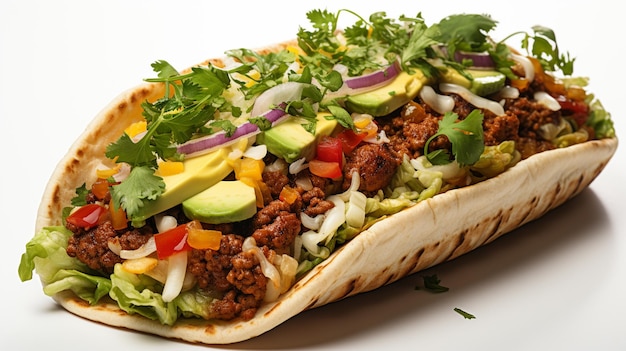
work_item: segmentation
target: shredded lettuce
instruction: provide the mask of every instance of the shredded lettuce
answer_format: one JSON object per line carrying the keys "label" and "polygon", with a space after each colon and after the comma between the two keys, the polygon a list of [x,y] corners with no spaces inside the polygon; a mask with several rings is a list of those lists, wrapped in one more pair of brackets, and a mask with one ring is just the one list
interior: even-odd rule
{"label": "shredded lettuce", "polygon": [[80,298],[93,305],[107,295],[117,301],[121,309],[130,314],[136,313],[151,319],[158,320],[163,324],[172,325],[179,316],[210,318],[208,305],[212,302],[213,298],[195,289],[181,293],[173,302],[165,303],[161,297],[162,285],[148,276],[129,273],[123,270],[120,264],[116,265],[114,271],[110,278],[99,275],[77,259],[67,255],[66,250],[67,244],[72,232],[63,227],[45,227],[39,232],[27,243],[25,252],[22,256],[18,271],[19,277],[23,282],[32,279],[34,270],[39,276],[44,286],[44,293],[49,296],[65,291],[70,291]]}
{"label": "shredded lettuce", "polygon": [[614,124],[611,118],[611,114],[607,111],[605,109],[599,100],[595,99],[595,98],[591,93],[587,98],[589,102],[590,110],[590,116],[586,124],[593,128],[598,139],[615,137],[615,131]]}
{"label": "shredded lettuce", "polygon": [[476,177],[475,181],[493,177],[505,171],[520,161],[521,156],[515,148],[515,143],[512,141],[506,141],[494,146],[487,146],[477,162],[470,167],[472,174]]}

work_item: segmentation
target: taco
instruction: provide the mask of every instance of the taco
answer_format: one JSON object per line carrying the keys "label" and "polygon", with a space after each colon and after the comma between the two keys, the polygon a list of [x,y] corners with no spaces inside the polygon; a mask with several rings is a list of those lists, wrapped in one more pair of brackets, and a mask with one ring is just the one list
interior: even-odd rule
{"label": "taco", "polygon": [[[30,280],[35,269],[47,294],[72,313],[101,323],[193,342],[222,345],[256,337],[303,311],[382,286],[408,275],[467,253],[542,215],[578,194],[599,175],[616,150],[617,140],[609,112],[585,89],[586,79],[572,77],[574,60],[559,51],[553,31],[541,26],[521,35],[523,54],[487,36],[497,23],[486,15],[452,15],[428,27],[420,16],[392,19],[375,12],[367,20],[349,11],[314,10],[307,14],[314,30],[299,29],[296,40],[258,50],[236,49],[181,72],[162,60],[152,64],[157,76],[117,97],[98,114],[55,169],[43,196],[37,219],[35,236],[27,245],[18,270],[22,280]],[[339,15],[355,15],[355,23],[341,32],[336,28]]]}

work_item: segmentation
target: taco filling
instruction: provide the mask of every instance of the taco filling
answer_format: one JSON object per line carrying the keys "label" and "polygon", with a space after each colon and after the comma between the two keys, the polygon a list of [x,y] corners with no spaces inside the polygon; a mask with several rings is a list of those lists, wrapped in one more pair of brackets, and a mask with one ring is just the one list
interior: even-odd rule
{"label": "taco filling", "polygon": [[[55,227],[42,228],[28,244],[19,269],[21,280],[31,279],[34,268],[41,278],[48,296],[69,290],[92,305],[109,298],[127,312],[172,325],[180,317],[227,320],[252,318],[263,303],[276,300],[307,272],[372,224],[437,194],[493,178],[533,154],[615,135],[610,116],[585,88],[586,78],[572,78],[574,59],[559,50],[552,30],[534,26],[532,33],[517,33],[506,39],[520,38],[523,54],[487,36],[497,22],[485,15],[454,15],[428,27],[420,16],[391,19],[378,12],[366,19],[346,10],[333,13],[317,9],[307,14],[314,30],[298,29],[297,40],[268,51],[228,50],[227,57],[180,72],[163,60],[152,64],[157,76],[146,81],[163,86],[163,97],[143,103],[143,119],[128,126],[122,135],[107,146],[102,162],[85,180]],[[354,16],[354,24],[342,31],[337,31],[338,16]]]}

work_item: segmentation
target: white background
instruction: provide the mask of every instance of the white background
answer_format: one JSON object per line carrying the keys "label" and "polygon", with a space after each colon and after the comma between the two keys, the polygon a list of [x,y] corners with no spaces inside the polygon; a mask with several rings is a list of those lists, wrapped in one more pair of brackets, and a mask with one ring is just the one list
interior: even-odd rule
{"label": "white background", "polygon": [[[366,16],[381,9],[394,16],[422,14],[429,24],[451,14],[466,12],[490,14],[501,23],[493,36],[498,39],[518,30],[529,30],[532,25],[541,24],[555,29],[561,48],[576,57],[576,74],[591,77],[591,89],[611,112],[619,135],[624,133],[624,56],[624,18],[615,1],[556,2],[540,1],[408,1],[318,1],[314,2],[238,1],[32,1],[2,1],[0,5],[0,124],[1,139],[0,182],[2,256],[0,292],[0,347],[4,350],[40,350],[201,349],[197,346],[99,325],[74,316],[61,309],[43,293],[37,279],[21,284],[16,270],[26,242],[31,238],[40,197],[53,169],[93,116],[119,93],[153,75],[149,64],[163,58],[181,69],[237,47],[255,48],[295,37],[299,25],[308,26],[305,11],[317,8],[349,8]],[[553,212],[490,245],[454,261],[428,270],[427,274],[436,274],[451,291],[436,295],[413,289],[422,280],[418,273],[387,287],[304,313],[264,335],[248,342],[218,348],[233,349],[311,349],[538,350],[626,350],[626,267],[625,154],[622,146],[599,178],[579,196]],[[452,310],[457,307],[474,314],[476,319],[466,320]]]}

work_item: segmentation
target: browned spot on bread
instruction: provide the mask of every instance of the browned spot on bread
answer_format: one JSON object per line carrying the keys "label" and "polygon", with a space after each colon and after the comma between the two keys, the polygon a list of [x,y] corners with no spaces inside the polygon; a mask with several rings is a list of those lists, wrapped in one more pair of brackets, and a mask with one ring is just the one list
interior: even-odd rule
{"label": "browned spot on bread", "polygon": [[415,253],[413,256],[411,264],[412,264],[412,268],[411,271],[417,270],[420,266],[421,259],[425,251],[425,248],[422,248],[416,252]]}
{"label": "browned spot on bread", "polygon": [[128,102],[124,101],[123,101],[118,104],[117,108],[120,113],[124,113],[122,112],[127,109],[128,105]]}
{"label": "browned spot on bread", "polygon": [[319,295],[311,299],[310,303],[307,305],[305,309],[310,309],[314,307],[317,303],[319,299]]}
{"label": "browned spot on bread", "polygon": [[279,299],[271,308],[264,313],[264,316],[268,316],[281,305],[281,301]]}
{"label": "browned spot on bread", "polygon": [[501,210],[490,220],[494,222],[493,228],[489,235],[488,234],[487,239],[486,241],[489,242],[496,238],[498,235],[499,229],[501,225],[503,216]]}
{"label": "browned spot on bread", "polygon": [[575,193],[579,193],[585,186],[586,188],[586,184],[585,180],[584,175],[582,175],[578,178],[578,182],[576,186],[576,190]]}
{"label": "browned spot on bread", "polygon": [[210,323],[207,323],[205,328],[204,329],[205,334],[215,335],[214,334],[216,333],[216,329],[214,325]]}

